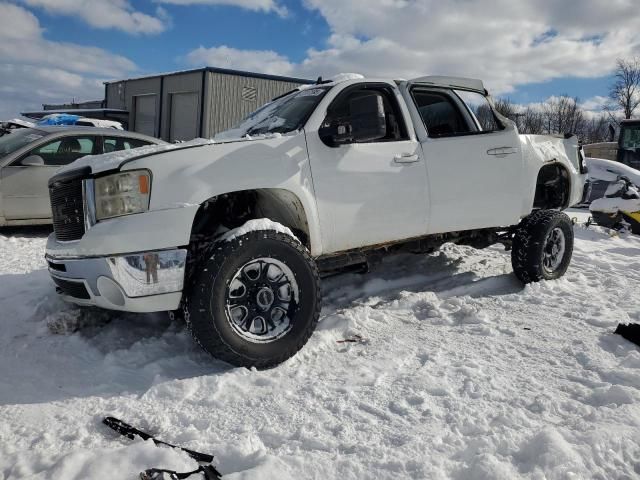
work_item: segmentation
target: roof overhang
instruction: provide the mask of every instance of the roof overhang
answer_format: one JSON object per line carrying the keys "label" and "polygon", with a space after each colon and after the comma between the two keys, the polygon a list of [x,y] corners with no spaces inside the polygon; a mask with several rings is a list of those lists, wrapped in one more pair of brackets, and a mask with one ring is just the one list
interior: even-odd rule
{"label": "roof overhang", "polygon": [[474,79],[461,77],[431,76],[425,76],[409,80],[409,84],[423,84],[448,88],[452,88],[476,91],[483,93],[487,92],[486,91],[482,81],[478,79]]}

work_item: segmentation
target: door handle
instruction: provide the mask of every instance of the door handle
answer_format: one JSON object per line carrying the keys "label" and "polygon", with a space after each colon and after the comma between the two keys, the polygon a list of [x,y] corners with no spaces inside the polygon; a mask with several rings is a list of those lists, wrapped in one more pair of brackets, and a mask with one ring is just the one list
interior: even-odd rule
{"label": "door handle", "polygon": [[402,153],[400,154],[396,154],[393,159],[395,163],[401,163],[399,164],[410,163],[414,163],[419,161],[419,156],[416,154],[406,153]]}
{"label": "door handle", "polygon": [[498,148],[494,148],[487,150],[487,154],[492,155],[499,156],[503,156],[517,153],[517,149],[513,147],[496,147]]}

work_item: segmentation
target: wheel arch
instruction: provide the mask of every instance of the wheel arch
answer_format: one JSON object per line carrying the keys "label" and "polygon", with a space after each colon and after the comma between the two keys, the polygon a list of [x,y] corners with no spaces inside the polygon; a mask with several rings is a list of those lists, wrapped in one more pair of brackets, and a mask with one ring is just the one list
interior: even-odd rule
{"label": "wheel arch", "polygon": [[559,162],[554,162],[543,165],[538,171],[533,202],[533,210],[550,209],[564,209],[568,207],[571,199],[571,177],[567,168]]}
{"label": "wheel arch", "polygon": [[290,190],[281,188],[257,188],[228,192],[214,196],[201,203],[193,221],[191,233],[192,241],[200,239],[204,237],[213,238],[221,227],[230,229],[239,227],[247,221],[252,219],[267,218],[288,227],[311,252],[320,251],[319,234],[316,227],[315,217],[300,197]]}

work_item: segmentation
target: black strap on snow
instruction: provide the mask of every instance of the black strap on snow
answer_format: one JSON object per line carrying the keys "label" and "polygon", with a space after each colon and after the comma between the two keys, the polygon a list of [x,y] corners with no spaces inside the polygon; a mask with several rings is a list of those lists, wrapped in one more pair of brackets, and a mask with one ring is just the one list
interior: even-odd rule
{"label": "black strap on snow", "polygon": [[181,473],[171,470],[151,468],[140,473],[140,480],[181,480],[186,479],[195,474],[202,473],[205,480],[222,480],[222,475],[217,470],[216,468],[211,465],[203,466],[194,471]]}
{"label": "black strap on snow", "polygon": [[146,440],[151,439],[156,445],[168,447],[181,450],[188,454],[192,458],[198,462],[209,463],[213,462],[214,456],[212,455],[198,452],[162,441],[155,438],[151,435],[132,426],[114,417],[107,417],[103,419],[103,423],[111,429],[128,438],[133,440],[136,437]]}

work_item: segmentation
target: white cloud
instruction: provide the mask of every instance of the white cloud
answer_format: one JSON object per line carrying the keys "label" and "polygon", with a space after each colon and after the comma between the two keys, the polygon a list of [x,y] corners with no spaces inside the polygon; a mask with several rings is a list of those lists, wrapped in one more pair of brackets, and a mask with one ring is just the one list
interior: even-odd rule
{"label": "white cloud", "polygon": [[75,16],[80,18],[94,28],[107,29],[116,29],[135,34],[156,34],[165,30],[169,20],[164,10],[160,9],[154,16],[135,10],[127,0],[20,0],[31,7],[41,7],[51,14],[58,15]]}
{"label": "white cloud", "polygon": [[585,111],[596,112],[598,113],[603,111],[604,107],[612,101],[609,98],[604,96],[594,96],[584,100],[580,102],[580,105]]}
{"label": "white cloud", "polygon": [[288,12],[287,8],[273,0],[153,0],[160,3],[179,5],[204,5],[227,6],[235,6],[252,11],[273,12],[283,17],[287,16]]}
{"label": "white cloud", "polygon": [[135,64],[128,59],[99,48],[50,41],[43,37],[43,32],[37,19],[33,14],[21,7],[10,3],[0,2],[0,120],[15,116],[22,110],[41,108],[41,103],[70,101],[74,96],[77,100],[102,99],[105,91],[101,80],[125,76],[136,70]]}
{"label": "white cloud", "polygon": [[[513,91],[517,86],[564,77],[599,77],[611,73],[617,56],[629,56],[640,51],[640,11],[632,1],[570,0],[456,0],[304,0],[307,7],[320,13],[327,20],[331,33],[323,48],[310,49],[302,62],[294,63],[278,54],[277,62],[268,62],[270,71],[314,78],[321,74],[326,77],[344,71],[356,71],[364,74],[396,78],[411,78],[427,74],[442,75],[456,75],[482,78],[493,93],[504,94]],[[229,64],[244,63],[244,52],[237,50],[230,55]],[[261,71],[259,57],[250,62],[259,66],[254,70]],[[251,56],[260,56],[260,51],[245,51]]]}
{"label": "white cloud", "polygon": [[284,57],[273,51],[245,50],[240,50],[224,46],[208,48],[200,47],[190,52],[187,56],[187,61],[191,64],[197,66],[212,66],[222,68],[229,68],[271,74],[287,75],[293,71],[294,65]]}

